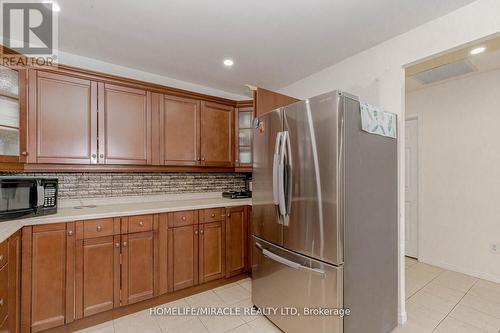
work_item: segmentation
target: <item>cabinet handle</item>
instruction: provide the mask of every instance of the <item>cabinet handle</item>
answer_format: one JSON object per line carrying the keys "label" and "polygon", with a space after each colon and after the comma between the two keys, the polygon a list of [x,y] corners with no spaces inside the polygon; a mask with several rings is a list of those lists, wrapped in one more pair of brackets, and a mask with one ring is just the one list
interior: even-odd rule
{"label": "cabinet handle", "polygon": [[198,235],[198,230],[195,230],[194,233],[196,235]]}
{"label": "cabinet handle", "polygon": [[120,247],[120,243],[115,243],[115,247],[118,248]]}
{"label": "cabinet handle", "polygon": [[3,261],[4,257],[3,255],[0,255],[0,261]]}
{"label": "cabinet handle", "polygon": [[104,154],[100,154],[99,156],[100,158],[104,158]]}
{"label": "cabinet handle", "polygon": [[230,217],[232,215],[229,213],[228,212],[227,217]]}
{"label": "cabinet handle", "polygon": [[203,161],[205,161],[205,158],[203,157],[200,159]]}
{"label": "cabinet handle", "polygon": [[202,230],[204,229],[200,230],[200,234],[204,234],[204,230]]}
{"label": "cabinet handle", "polygon": [[211,217],[214,218],[215,217],[215,213],[211,214]]}
{"label": "cabinet handle", "polygon": [[28,152],[26,151],[24,151],[20,153],[22,154],[20,155],[24,156],[28,156]]}
{"label": "cabinet handle", "polygon": [[1,307],[4,303],[4,299],[2,299],[4,298],[0,299],[0,305]]}
{"label": "cabinet handle", "polygon": [[182,216],[181,219],[182,221],[186,221],[187,220],[186,216]]}
{"label": "cabinet handle", "polygon": [[99,232],[102,231],[102,226],[98,225],[96,229],[98,233]]}
{"label": "cabinet handle", "polygon": [[94,159],[96,159],[97,155],[94,153],[90,156]]}
{"label": "cabinet handle", "polygon": [[69,235],[67,236],[71,236],[75,233],[71,230],[69,230],[67,234]]}
{"label": "cabinet handle", "polygon": [[144,222],[142,221],[140,221],[139,224],[139,226],[143,227],[144,226]]}
{"label": "cabinet handle", "polygon": [[123,247],[127,247],[128,245],[128,243],[127,242],[123,242],[122,245]]}

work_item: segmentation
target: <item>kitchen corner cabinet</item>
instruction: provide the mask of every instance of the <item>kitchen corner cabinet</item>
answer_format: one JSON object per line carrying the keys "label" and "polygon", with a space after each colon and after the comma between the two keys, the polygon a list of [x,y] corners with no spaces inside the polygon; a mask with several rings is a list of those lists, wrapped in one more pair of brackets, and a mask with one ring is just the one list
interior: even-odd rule
{"label": "kitchen corner cabinet", "polygon": [[248,213],[246,206],[226,208],[227,215],[225,231],[226,229],[226,235],[225,239],[226,243],[226,268],[225,277],[228,278],[242,273],[248,270]]}
{"label": "kitchen corner cabinet", "polygon": [[252,107],[244,107],[240,108],[237,108],[235,112],[235,129],[236,133],[235,144],[235,168],[252,168],[252,164],[253,160],[252,156],[253,122],[254,116],[254,111]]}
{"label": "kitchen corner cabinet", "polygon": [[234,108],[229,106],[208,102],[201,102],[201,124],[200,128],[201,150],[201,164],[205,166],[225,166],[229,167],[233,166],[234,155]]}
{"label": "kitchen corner cabinet", "polygon": [[21,242],[20,232],[18,232],[0,244],[0,332],[5,332],[14,333],[19,332],[20,302],[20,266],[21,260],[20,256]]}
{"label": "kitchen corner cabinet", "polygon": [[26,161],[27,149],[26,124],[26,70],[22,69],[14,69],[0,65],[0,162],[10,162],[17,163]]}
{"label": "kitchen corner cabinet", "polygon": [[74,223],[60,223],[22,228],[22,267],[21,302],[22,306],[21,317],[21,332],[37,332],[62,325],[73,321],[73,304],[72,300],[73,294],[74,262]]}

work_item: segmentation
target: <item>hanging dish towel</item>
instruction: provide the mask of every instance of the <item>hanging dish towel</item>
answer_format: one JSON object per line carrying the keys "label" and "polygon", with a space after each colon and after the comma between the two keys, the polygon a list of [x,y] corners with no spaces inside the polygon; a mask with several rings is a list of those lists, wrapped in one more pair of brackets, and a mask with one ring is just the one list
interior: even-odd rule
{"label": "hanging dish towel", "polygon": [[393,138],[397,138],[397,115],[393,113],[388,112],[378,109],[378,108],[367,103],[360,103],[360,108],[362,125],[362,129],[366,132],[379,135]]}

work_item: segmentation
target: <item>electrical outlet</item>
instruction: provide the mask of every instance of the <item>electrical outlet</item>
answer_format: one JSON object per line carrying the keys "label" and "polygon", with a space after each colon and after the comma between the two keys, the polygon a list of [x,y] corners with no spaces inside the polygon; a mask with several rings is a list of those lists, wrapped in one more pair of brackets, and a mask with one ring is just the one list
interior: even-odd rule
{"label": "electrical outlet", "polygon": [[494,254],[500,254],[500,244],[490,244],[490,252]]}

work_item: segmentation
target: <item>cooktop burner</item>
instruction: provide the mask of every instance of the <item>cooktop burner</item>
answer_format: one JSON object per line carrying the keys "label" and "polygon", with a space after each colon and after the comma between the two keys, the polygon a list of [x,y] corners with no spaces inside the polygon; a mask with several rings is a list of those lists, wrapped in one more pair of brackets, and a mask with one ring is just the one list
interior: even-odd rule
{"label": "cooktop burner", "polygon": [[222,195],[223,197],[232,199],[251,198],[252,196],[252,192],[250,191],[229,191],[227,192],[223,192]]}

